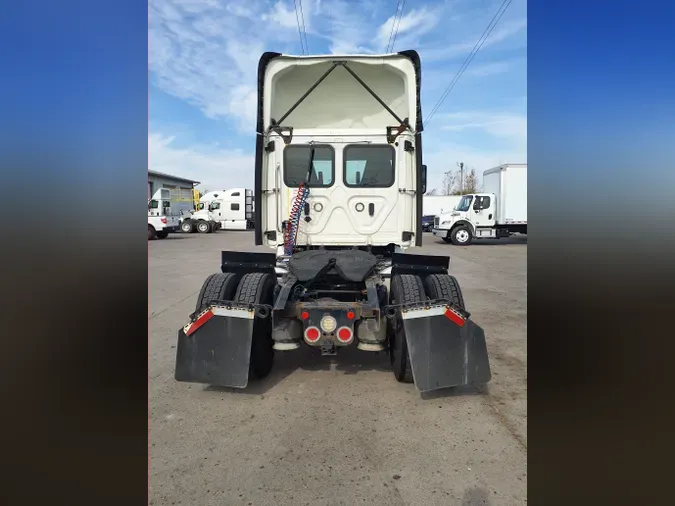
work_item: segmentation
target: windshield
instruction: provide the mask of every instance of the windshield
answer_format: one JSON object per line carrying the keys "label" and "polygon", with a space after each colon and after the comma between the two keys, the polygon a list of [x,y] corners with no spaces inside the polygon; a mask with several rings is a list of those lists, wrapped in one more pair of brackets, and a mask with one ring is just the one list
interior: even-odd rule
{"label": "windshield", "polygon": [[463,196],[459,203],[457,204],[456,209],[457,211],[461,211],[465,212],[469,210],[473,196],[471,195],[465,195],[467,196]]}

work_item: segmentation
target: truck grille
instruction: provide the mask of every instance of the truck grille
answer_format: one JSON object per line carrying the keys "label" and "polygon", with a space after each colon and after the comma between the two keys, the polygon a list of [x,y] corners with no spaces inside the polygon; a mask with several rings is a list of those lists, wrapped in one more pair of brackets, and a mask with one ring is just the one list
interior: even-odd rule
{"label": "truck grille", "polygon": [[434,227],[437,227],[439,224],[439,217],[435,216],[437,217],[434,217]]}

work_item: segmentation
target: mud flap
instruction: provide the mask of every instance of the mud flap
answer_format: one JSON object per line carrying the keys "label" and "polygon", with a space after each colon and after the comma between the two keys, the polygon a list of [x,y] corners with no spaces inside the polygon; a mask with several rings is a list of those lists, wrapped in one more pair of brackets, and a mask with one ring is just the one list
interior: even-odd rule
{"label": "mud flap", "polygon": [[459,311],[447,306],[442,307],[418,308],[402,310],[402,318],[415,386],[421,392],[459,386],[485,384],[491,380],[491,375],[484,330]]}
{"label": "mud flap", "polygon": [[254,320],[254,311],[247,308],[235,308],[220,306],[211,306],[192,321],[178,331],[175,379],[182,382],[202,383],[219,386],[245,388],[248,383]]}

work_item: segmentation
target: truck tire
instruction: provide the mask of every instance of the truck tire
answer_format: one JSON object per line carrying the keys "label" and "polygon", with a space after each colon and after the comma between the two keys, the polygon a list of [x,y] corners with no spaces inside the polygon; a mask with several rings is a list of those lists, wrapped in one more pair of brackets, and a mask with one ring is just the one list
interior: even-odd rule
{"label": "truck tire", "polygon": [[199,293],[196,304],[195,311],[199,311],[203,307],[216,300],[231,300],[237,288],[239,277],[231,273],[217,273],[209,276],[205,281]]}
{"label": "truck tire", "polygon": [[164,239],[168,237],[169,233],[168,231],[160,231],[156,233],[156,234],[159,239]]}
{"label": "truck tire", "polygon": [[463,296],[458,282],[455,277],[448,275],[442,275],[434,274],[427,277],[425,281],[425,291],[427,296],[431,299],[442,299],[449,300],[461,309],[465,309]]}
{"label": "truck tire", "polygon": [[211,233],[211,227],[210,225],[207,221],[201,220],[197,222],[197,228],[198,232],[203,233]]}
{"label": "truck tire", "polygon": [[[263,318],[255,318],[254,323],[249,370],[249,376],[254,379],[261,379],[267,376],[270,372],[273,364],[274,354],[272,335],[272,317]],[[238,302],[253,304],[263,304],[272,305],[276,281],[276,277],[268,273],[249,273],[242,277],[237,289],[234,300]]]}
{"label": "truck tire", "polygon": [[[401,317],[397,316],[392,324],[389,347],[392,369],[397,381],[405,383],[413,383],[413,376],[408,351],[404,328]],[[391,289],[390,304],[402,304],[422,301],[426,299],[423,283],[419,276],[413,275],[406,274],[393,276],[391,280]]]}
{"label": "truck tire", "polygon": [[471,231],[468,226],[464,225],[460,225],[453,229],[450,236],[452,244],[457,245],[465,246],[471,244],[472,240],[472,235]]}
{"label": "truck tire", "polygon": [[152,225],[148,225],[148,240],[153,240],[155,239],[157,235],[155,229]]}
{"label": "truck tire", "polygon": [[194,223],[190,220],[184,220],[181,224],[180,228],[183,233],[190,233],[194,232],[195,226],[194,228]]}

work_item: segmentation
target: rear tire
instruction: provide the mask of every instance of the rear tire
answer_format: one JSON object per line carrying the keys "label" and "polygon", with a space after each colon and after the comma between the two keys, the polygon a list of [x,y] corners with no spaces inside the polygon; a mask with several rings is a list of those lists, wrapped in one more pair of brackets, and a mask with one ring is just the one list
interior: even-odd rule
{"label": "rear tire", "polygon": [[197,229],[199,233],[210,233],[211,231],[211,227],[209,223],[205,221],[201,220],[197,223]]}
{"label": "rear tire", "polygon": [[198,296],[196,304],[195,311],[199,311],[203,307],[216,300],[231,300],[237,288],[239,278],[231,273],[217,273],[209,276],[205,281]]}
{"label": "rear tire", "polygon": [[456,278],[449,275],[429,275],[425,281],[425,289],[427,296],[431,299],[444,299],[452,301],[454,305],[463,310],[465,309],[464,301],[460,286]]}
{"label": "rear tire", "polygon": [[[249,370],[249,376],[254,379],[261,379],[267,376],[270,372],[273,364],[274,354],[272,335],[272,320],[271,315],[263,319],[256,317],[254,321]],[[276,277],[268,273],[250,273],[243,276],[238,286],[234,300],[238,302],[252,304],[263,304],[272,305],[276,283]]]}
{"label": "rear tire", "polygon": [[154,240],[157,236],[154,226],[148,225],[148,240]]}
{"label": "rear tire", "polygon": [[156,234],[159,239],[164,239],[168,237],[169,233],[170,232],[164,231],[160,231],[156,233]]}
{"label": "rear tire", "polygon": [[[413,377],[403,323],[401,317],[397,316],[392,324],[389,347],[392,369],[397,381],[405,383],[413,383]],[[423,283],[419,276],[405,274],[407,275],[397,275],[391,278],[391,304],[404,304],[422,301],[426,299]]]}
{"label": "rear tire", "polygon": [[192,233],[194,230],[194,223],[190,220],[186,220],[181,223],[181,231],[184,233]]}

